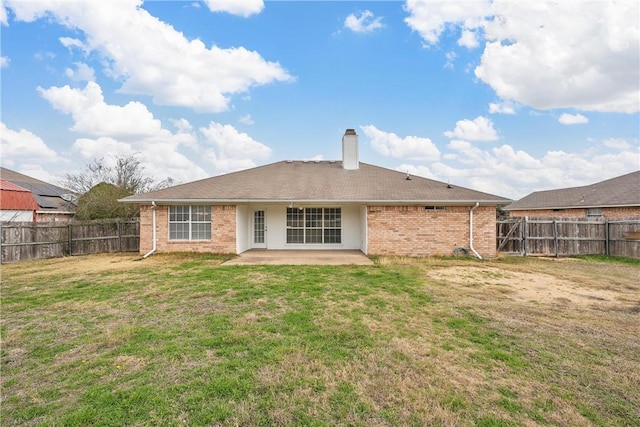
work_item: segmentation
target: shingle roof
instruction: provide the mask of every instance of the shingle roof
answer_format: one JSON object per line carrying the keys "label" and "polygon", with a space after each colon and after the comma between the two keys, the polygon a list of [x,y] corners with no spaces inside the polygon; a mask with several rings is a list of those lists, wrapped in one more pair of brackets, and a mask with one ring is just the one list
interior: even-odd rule
{"label": "shingle roof", "polygon": [[75,210],[75,204],[65,200],[61,196],[67,194],[71,194],[71,192],[63,188],[11,170],[0,166],[0,176],[2,179],[24,188],[32,192],[34,197],[40,208],[45,209],[49,209],[63,211],[71,211]]}
{"label": "shingle roof", "polygon": [[414,203],[467,204],[477,201],[484,204],[503,205],[511,201],[502,197],[415,176],[407,180],[407,174],[361,162],[358,170],[344,170],[341,161],[282,161],[263,166],[206,179],[121,199],[124,202],[136,203],[156,201],[168,203],[173,202],[342,202]]}
{"label": "shingle roof", "polygon": [[555,209],[578,208],[611,207],[640,206],[640,170],[625,175],[585,186],[534,192],[515,202],[505,207],[506,211],[517,210]]}

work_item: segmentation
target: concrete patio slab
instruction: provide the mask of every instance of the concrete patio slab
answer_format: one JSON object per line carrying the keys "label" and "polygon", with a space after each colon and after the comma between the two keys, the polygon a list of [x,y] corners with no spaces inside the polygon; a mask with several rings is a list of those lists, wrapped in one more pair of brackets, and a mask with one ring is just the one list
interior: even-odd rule
{"label": "concrete patio slab", "polygon": [[372,260],[358,250],[267,250],[253,249],[242,253],[237,256],[237,257],[223,263],[222,265],[373,265]]}

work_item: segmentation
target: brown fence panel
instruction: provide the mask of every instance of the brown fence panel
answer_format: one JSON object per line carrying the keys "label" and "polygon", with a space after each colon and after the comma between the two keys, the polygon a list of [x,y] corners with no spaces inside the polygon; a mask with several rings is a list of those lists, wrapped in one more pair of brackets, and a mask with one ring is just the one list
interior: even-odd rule
{"label": "brown fence panel", "polygon": [[606,223],[602,222],[569,220],[571,221],[554,221],[557,228],[558,256],[582,255],[591,254],[606,254]]}
{"label": "brown fence panel", "polygon": [[58,223],[14,222],[2,223],[0,232],[1,258],[1,263],[62,256],[68,253],[67,225]]}
{"label": "brown fence panel", "polygon": [[611,255],[640,258],[640,221],[612,221],[607,225],[609,226],[608,233],[608,253]]}
{"label": "brown fence panel", "polygon": [[139,252],[139,221],[135,220],[94,221],[62,223],[58,222],[43,223],[33,222],[5,222],[0,224],[0,262],[4,263],[76,255],[115,252]]}
{"label": "brown fence panel", "polygon": [[587,219],[519,218],[497,220],[497,245],[498,251],[512,254],[520,254],[532,256],[564,256],[594,254],[604,254],[640,258],[640,220],[598,221]]}
{"label": "brown fence panel", "polygon": [[72,246],[71,255],[105,253],[119,252],[118,241],[118,222],[93,222],[91,223],[74,223],[70,224]]}

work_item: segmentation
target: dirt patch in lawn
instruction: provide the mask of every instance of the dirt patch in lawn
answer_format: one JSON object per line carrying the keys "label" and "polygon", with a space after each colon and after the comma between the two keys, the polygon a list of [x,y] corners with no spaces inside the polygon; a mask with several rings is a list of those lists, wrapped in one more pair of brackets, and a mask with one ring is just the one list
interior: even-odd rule
{"label": "dirt patch in lawn", "polygon": [[452,285],[467,288],[471,291],[475,289],[484,293],[501,294],[513,300],[525,302],[552,303],[569,303],[577,305],[590,306],[594,304],[620,304],[636,306],[640,303],[637,293],[629,292],[629,289],[604,289],[587,286],[581,283],[556,277],[548,274],[531,272],[509,271],[502,268],[488,267],[478,268],[463,266],[454,266],[430,271],[426,274],[432,279],[445,282]]}

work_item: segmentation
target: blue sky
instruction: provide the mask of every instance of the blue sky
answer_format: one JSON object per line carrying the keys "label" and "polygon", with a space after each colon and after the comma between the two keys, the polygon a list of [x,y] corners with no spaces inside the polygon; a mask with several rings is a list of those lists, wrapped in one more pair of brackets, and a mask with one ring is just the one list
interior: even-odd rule
{"label": "blue sky", "polygon": [[1,37],[1,165],[56,184],[98,157],[110,162],[115,155],[136,155],[149,174],[160,180],[169,177],[180,183],[287,159],[340,159],[343,130],[353,127],[359,135],[361,161],[517,199],[533,191],[588,184],[640,169],[640,50],[639,7],[636,1],[549,2],[485,1],[333,1],[305,2],[248,0],[170,1],[117,0],[106,2],[63,0],[5,0],[0,7]]}

